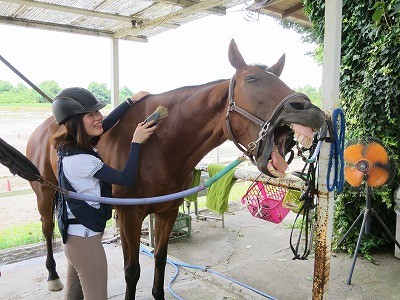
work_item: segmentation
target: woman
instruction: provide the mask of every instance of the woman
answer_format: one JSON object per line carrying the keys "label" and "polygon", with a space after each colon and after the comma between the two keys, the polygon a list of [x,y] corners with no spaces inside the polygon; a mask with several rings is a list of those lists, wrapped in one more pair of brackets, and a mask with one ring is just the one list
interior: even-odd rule
{"label": "woman", "polygon": [[[140,145],[144,142],[153,134],[157,127],[153,125],[154,121],[146,123],[139,123],[133,135],[127,162],[123,170],[119,171],[103,163],[95,148],[102,134],[111,128],[134,103],[147,96],[148,92],[140,92],[129,98],[110,113],[104,120],[99,110],[105,106],[105,102],[99,101],[90,91],[74,87],[62,90],[53,100],[52,109],[57,124],[65,126],[64,130],[53,137],[53,145],[57,149],[59,158],[58,165],[59,184],[61,188],[83,194],[95,196],[111,197],[111,184],[115,184],[128,186],[133,184],[137,176]],[[101,242],[101,238],[107,220],[111,218],[111,205],[72,199],[58,192],[58,224],[63,240],[63,249],[68,261],[65,299],[77,299],[96,300],[107,299],[107,262],[105,252]]]}

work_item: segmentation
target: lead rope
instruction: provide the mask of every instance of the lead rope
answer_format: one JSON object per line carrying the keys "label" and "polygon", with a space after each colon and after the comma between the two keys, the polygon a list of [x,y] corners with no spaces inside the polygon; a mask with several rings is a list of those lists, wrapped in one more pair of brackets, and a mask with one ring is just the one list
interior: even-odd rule
{"label": "lead rope", "polygon": [[[334,109],[332,116],[332,126],[330,151],[328,164],[327,179],[327,188],[330,193],[335,190],[339,193],[343,191],[344,183],[344,170],[345,164],[343,150],[344,152],[345,132],[345,118],[344,113],[342,109]],[[331,176],[331,172],[333,166],[334,171],[333,178],[332,182],[330,182]]]}
{"label": "lead rope", "polygon": [[[311,162],[307,162],[306,158],[306,164],[303,169],[302,173],[304,174],[304,171],[308,163],[308,169],[305,179],[304,177],[306,189],[298,200],[303,202],[297,214],[290,233],[290,247],[294,255],[293,260],[299,259],[300,260],[306,260],[312,249],[313,223],[313,212],[316,206],[315,200],[318,193],[316,179],[316,173],[318,162],[317,158]],[[297,221],[300,219],[300,215],[302,215],[299,234],[295,243],[294,242],[294,232],[297,225]],[[319,138],[315,138],[310,152],[315,153],[313,152],[319,151],[319,142],[315,141]],[[300,248],[303,237],[305,238],[303,253],[300,255]]]}

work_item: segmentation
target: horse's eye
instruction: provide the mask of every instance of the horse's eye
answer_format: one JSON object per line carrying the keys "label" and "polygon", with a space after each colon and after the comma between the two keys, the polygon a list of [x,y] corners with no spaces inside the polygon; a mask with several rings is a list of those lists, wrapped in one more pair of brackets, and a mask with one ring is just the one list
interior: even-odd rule
{"label": "horse's eye", "polygon": [[245,77],[245,82],[248,83],[254,82],[258,80],[258,78],[254,76],[250,75],[249,75]]}

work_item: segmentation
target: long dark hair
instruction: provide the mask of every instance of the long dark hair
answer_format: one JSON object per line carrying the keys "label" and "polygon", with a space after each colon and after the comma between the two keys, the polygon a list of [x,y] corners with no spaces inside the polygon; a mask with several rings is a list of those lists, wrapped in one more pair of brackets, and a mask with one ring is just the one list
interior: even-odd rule
{"label": "long dark hair", "polygon": [[86,133],[83,122],[83,118],[85,114],[78,114],[74,115],[65,122],[63,130],[57,133],[53,137],[53,146],[58,150],[68,151],[68,149],[75,148],[82,150],[89,151],[93,150],[100,138],[99,136],[92,138]]}

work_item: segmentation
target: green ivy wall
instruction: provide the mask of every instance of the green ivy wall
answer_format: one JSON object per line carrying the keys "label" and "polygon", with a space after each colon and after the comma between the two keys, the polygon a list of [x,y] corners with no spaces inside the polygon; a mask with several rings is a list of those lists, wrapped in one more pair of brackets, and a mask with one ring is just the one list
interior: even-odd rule
{"label": "green ivy wall", "polygon": [[[343,4],[340,91],[340,103],[346,117],[346,141],[354,140],[361,137],[374,137],[379,139],[392,150],[394,160],[399,167],[400,140],[400,0],[376,1],[354,0],[343,0]],[[365,205],[365,190],[355,190],[346,184],[344,192],[336,197],[334,219],[334,242],[338,241],[348,229]],[[395,218],[393,192],[399,185],[398,174],[390,184],[374,190],[372,205],[393,233],[395,229]],[[315,56],[320,57],[323,42],[324,26],[324,18],[325,0],[305,0],[304,4],[306,13],[314,25],[311,33],[304,37],[315,41],[320,45]],[[371,234],[363,237],[361,251],[365,255],[370,259],[372,251],[388,247],[393,250],[394,244],[387,235],[383,234],[383,229],[376,220],[372,219]],[[340,250],[354,251],[361,224],[360,222]]]}

